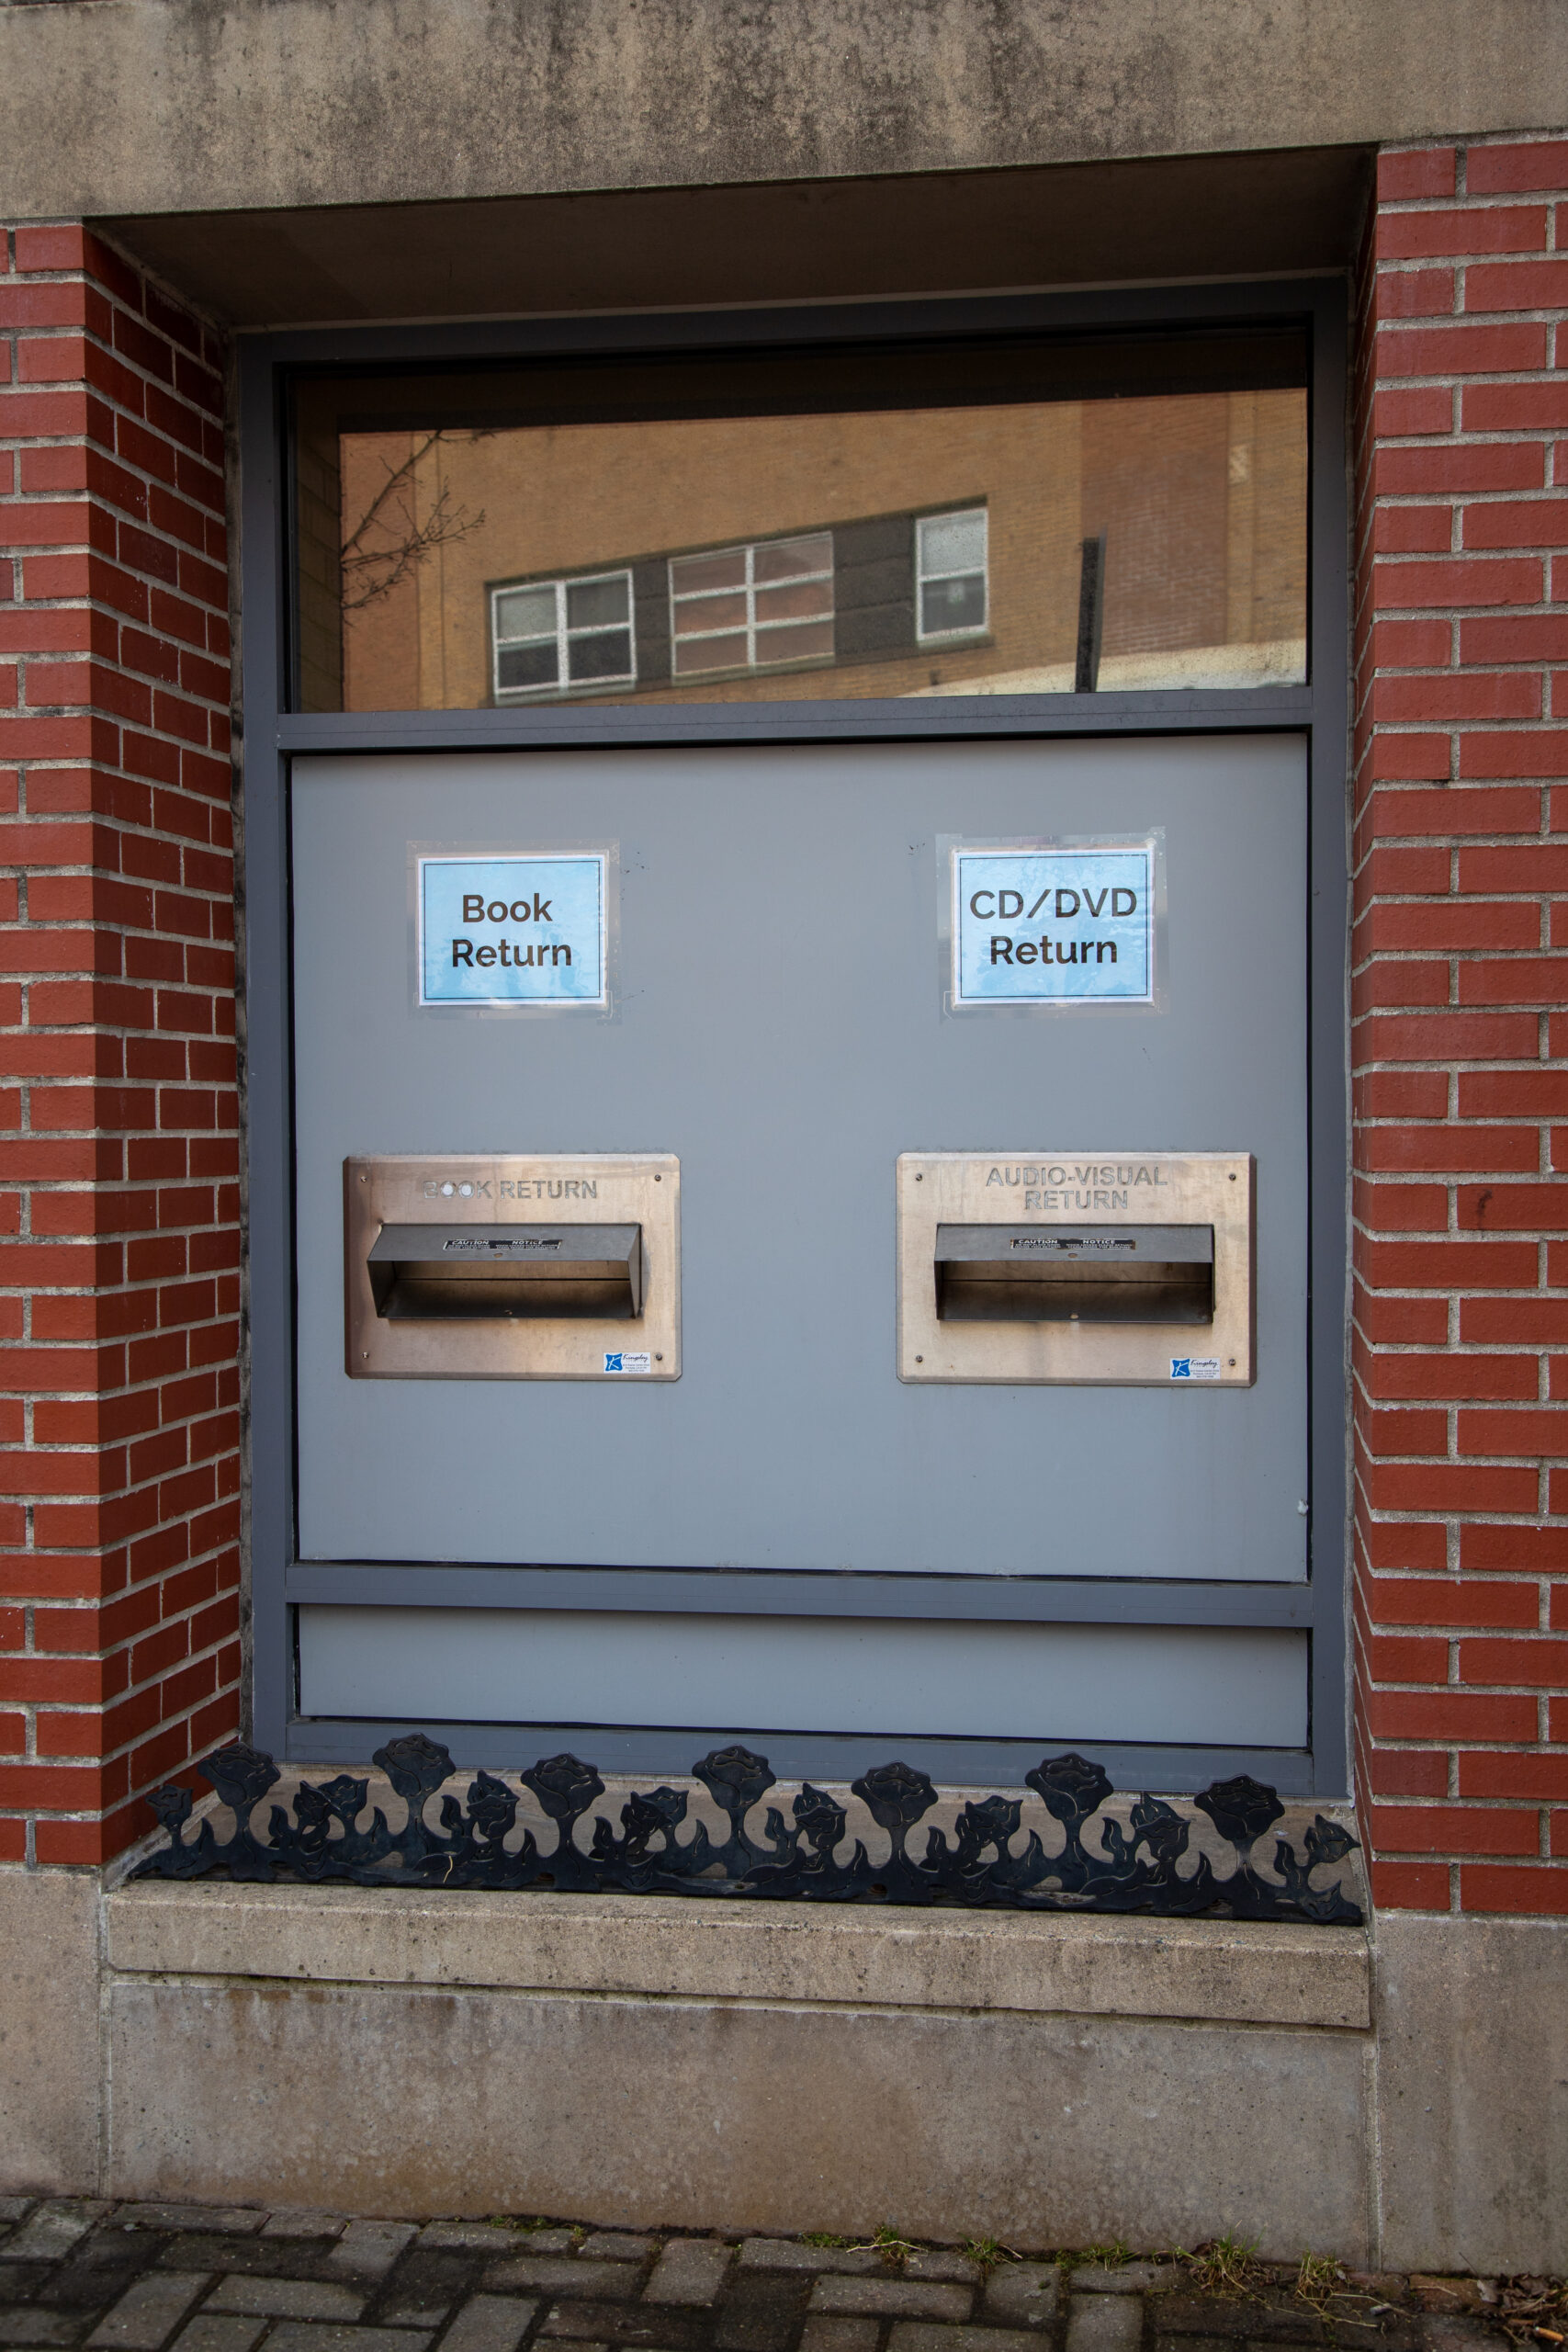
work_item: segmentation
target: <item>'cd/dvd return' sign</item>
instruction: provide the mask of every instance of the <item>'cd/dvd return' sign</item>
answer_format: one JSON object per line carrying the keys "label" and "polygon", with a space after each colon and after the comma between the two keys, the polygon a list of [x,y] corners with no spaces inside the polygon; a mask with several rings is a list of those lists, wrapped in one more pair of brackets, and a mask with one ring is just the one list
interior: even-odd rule
{"label": "'cd/dvd return' sign", "polygon": [[419,1001],[422,1005],[512,1006],[553,1004],[588,1006],[607,1004],[605,957],[605,857],[600,854],[562,855],[421,855],[417,882]]}
{"label": "'cd/dvd return' sign", "polygon": [[955,846],[952,851],[953,1007],[1100,1002],[1150,1003],[1155,994],[1155,900],[1157,840],[1151,838],[1077,845]]}

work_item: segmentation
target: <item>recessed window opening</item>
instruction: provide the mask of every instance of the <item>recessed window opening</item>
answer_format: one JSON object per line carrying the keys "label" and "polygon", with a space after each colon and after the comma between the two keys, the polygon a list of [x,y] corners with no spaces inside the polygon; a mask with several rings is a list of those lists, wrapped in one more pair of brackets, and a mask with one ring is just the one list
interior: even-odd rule
{"label": "recessed window opening", "polygon": [[538,582],[491,591],[494,693],[497,702],[559,691],[634,684],[636,673],[630,572],[621,571],[580,578]]}
{"label": "recessed window opening", "polygon": [[705,672],[756,668],[832,657],[834,651],[833,538],[829,532],[671,559],[669,570],[674,674],[679,677]]}

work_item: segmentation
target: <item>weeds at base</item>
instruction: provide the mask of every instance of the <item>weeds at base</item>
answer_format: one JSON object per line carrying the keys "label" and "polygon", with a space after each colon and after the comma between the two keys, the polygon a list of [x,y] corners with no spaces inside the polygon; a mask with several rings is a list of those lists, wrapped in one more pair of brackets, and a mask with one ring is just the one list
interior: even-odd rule
{"label": "weeds at base", "polygon": [[877,2228],[870,2241],[857,2242],[829,2232],[803,2233],[799,2242],[813,2248],[855,2252],[875,2252],[889,2267],[901,2267],[914,2249],[910,2242],[903,2238],[890,2222]]}
{"label": "weeds at base", "polygon": [[986,2277],[1002,2262],[1016,2261],[1021,2258],[1015,2251],[1003,2245],[991,2235],[969,2240],[960,2249],[960,2254]]}
{"label": "weeds at base", "polygon": [[1265,2272],[1255,2257],[1258,2241],[1243,2241],[1232,2232],[1204,2242],[1194,2249],[1174,2248],[1177,2257],[1188,2265],[1194,2288],[1199,2291],[1231,2300],[1257,2295],[1265,2282]]}
{"label": "weeds at base", "polygon": [[1315,2256],[1306,2250],[1302,2256],[1295,2284],[1295,2295],[1323,2317],[1328,2304],[1346,2283],[1346,2275],[1342,2264],[1331,2257]]}

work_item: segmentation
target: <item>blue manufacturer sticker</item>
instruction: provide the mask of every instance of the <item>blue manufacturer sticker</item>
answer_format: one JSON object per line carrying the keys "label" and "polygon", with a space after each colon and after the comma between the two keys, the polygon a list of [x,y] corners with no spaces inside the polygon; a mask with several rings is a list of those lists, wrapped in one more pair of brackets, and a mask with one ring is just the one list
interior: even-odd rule
{"label": "blue manufacturer sticker", "polygon": [[1145,839],[1083,847],[955,848],[953,853],[953,1006],[1153,1001],[1155,842]]}
{"label": "blue manufacturer sticker", "polygon": [[1221,1364],[1218,1357],[1177,1357],[1170,1360],[1170,1376],[1172,1380],[1218,1380],[1221,1375]]}
{"label": "blue manufacturer sticker", "polygon": [[419,1001],[426,1005],[512,1006],[532,1004],[603,1005],[607,1002],[605,963],[605,856],[591,855],[421,856],[418,866]]}
{"label": "blue manufacturer sticker", "polygon": [[651,1357],[649,1351],[615,1351],[604,1352],[604,1370],[605,1374],[648,1374],[651,1369]]}

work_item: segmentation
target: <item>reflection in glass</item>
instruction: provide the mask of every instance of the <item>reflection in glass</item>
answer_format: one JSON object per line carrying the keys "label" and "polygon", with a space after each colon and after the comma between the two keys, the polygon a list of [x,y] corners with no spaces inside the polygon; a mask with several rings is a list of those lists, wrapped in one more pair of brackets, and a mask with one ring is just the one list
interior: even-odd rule
{"label": "reflection in glass", "polygon": [[448,401],[456,423],[409,423],[381,384],[355,415],[339,391],[299,445],[299,668],[305,707],[444,708],[591,696],[638,701],[1072,693],[1086,590],[1085,543],[1104,544],[1095,581],[1099,690],[1254,686],[1299,681],[1306,675],[1307,395],[1284,361],[1259,389],[1233,389],[1240,365],[1228,345],[1226,389],[1017,399],[1029,354],[976,405],[811,407],[783,413],[611,413],[608,370],[577,411],[527,423],[523,394],[469,388],[471,423],[424,378],[419,399]]}
{"label": "reflection in glass", "polygon": [[620,573],[495,592],[492,598],[495,695],[500,701],[567,685],[635,680],[629,574]]}
{"label": "reflection in glass", "polygon": [[919,634],[922,639],[955,636],[985,628],[987,611],[987,510],[981,508],[947,515],[921,517],[917,526],[918,563],[919,590]]}

